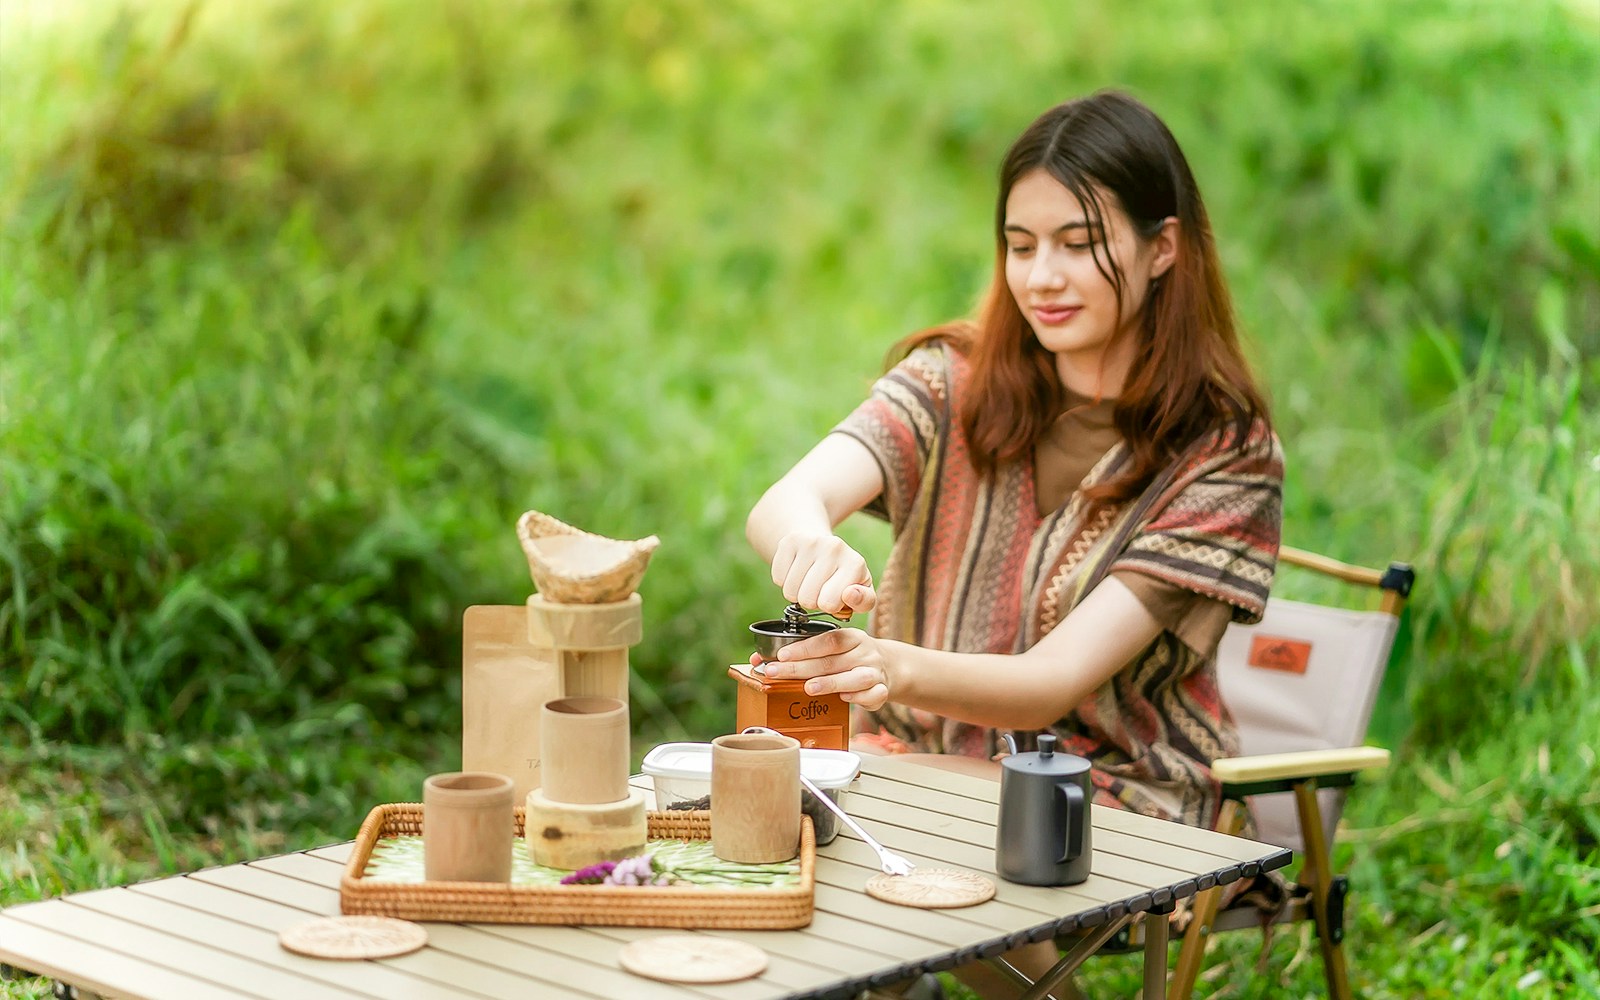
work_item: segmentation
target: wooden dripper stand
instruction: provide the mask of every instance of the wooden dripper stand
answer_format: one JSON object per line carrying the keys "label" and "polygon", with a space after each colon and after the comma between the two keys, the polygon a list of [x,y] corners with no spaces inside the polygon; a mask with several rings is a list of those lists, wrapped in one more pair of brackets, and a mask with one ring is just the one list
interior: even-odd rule
{"label": "wooden dripper stand", "polygon": [[629,648],[642,640],[642,603],[636,591],[658,541],[654,536],[636,541],[614,540],[582,531],[538,511],[528,511],[517,522],[517,534],[538,592],[517,605],[477,605],[466,609],[463,619],[462,701],[463,705],[463,769],[504,774],[513,779],[516,802],[542,784],[542,708],[546,703],[563,698],[602,697],[628,704]]}
{"label": "wooden dripper stand", "polygon": [[521,517],[516,529],[538,591],[526,600],[529,645],[553,651],[563,696],[545,703],[540,710],[541,786],[526,792],[525,835],[536,863],[568,870],[641,853],[648,829],[643,794],[627,785],[630,756],[628,698],[629,648],[642,640],[641,600],[635,590],[659,541],[654,536],[638,541],[620,541],[583,532],[534,510]]}
{"label": "wooden dripper stand", "polygon": [[529,643],[558,652],[563,697],[596,696],[628,700],[629,663],[627,650],[642,640],[642,604],[636,589],[659,542],[655,535],[638,541],[620,541],[581,531],[538,511],[528,511],[518,521],[517,532],[538,592],[526,598]]}

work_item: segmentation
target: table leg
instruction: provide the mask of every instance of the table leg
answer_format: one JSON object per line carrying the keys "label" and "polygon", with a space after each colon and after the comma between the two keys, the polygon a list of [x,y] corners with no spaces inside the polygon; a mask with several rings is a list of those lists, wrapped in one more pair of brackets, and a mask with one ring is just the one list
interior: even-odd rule
{"label": "table leg", "polygon": [[1096,952],[1102,945],[1136,918],[1136,914],[1119,918],[1099,927],[1094,928],[1049,970],[1041,976],[1020,1000],[1044,1000],[1058,983],[1078,968],[1088,957]]}
{"label": "table leg", "polygon": [[1168,968],[1168,917],[1166,913],[1150,912],[1143,916],[1145,942],[1144,949],[1144,1000],[1165,1000]]}
{"label": "table leg", "polygon": [[[985,959],[984,963],[1007,978],[1019,990],[1025,991],[1035,986],[1035,980],[1004,957],[1000,956],[990,959]],[[1069,973],[1051,986],[1050,992],[1045,995],[1045,1000],[1085,1000],[1082,994],[1076,987]],[[964,978],[962,982],[971,988],[975,988],[970,979]],[[987,995],[983,989],[977,989],[978,995]]]}

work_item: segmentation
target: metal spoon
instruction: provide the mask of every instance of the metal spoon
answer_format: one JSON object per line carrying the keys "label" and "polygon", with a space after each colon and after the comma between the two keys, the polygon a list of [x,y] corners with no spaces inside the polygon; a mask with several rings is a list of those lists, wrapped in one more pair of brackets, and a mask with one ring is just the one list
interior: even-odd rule
{"label": "metal spoon", "polygon": [[[822,804],[832,812],[878,854],[884,873],[900,876],[908,875],[917,868],[915,864],[882,846],[829,797],[801,773],[800,783]],[[761,726],[749,726],[742,730],[743,734],[762,733],[781,736],[776,730]]]}
{"label": "metal spoon", "polygon": [[878,854],[884,872],[891,875],[902,876],[911,874],[916,868],[915,864],[903,857],[883,847],[842,809],[807,778],[802,774],[800,778],[801,783],[817,800],[831,811]]}

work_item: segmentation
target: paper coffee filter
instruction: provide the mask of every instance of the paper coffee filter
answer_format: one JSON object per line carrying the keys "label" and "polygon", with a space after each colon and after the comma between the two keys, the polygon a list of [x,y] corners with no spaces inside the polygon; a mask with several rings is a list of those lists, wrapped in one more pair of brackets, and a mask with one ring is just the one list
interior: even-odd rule
{"label": "paper coffee filter", "polygon": [[517,521],[518,538],[529,564],[530,574],[540,594],[548,601],[571,604],[602,604],[623,601],[636,591],[659,540],[655,535],[637,540],[618,540],[583,531],[541,512],[528,510]]}

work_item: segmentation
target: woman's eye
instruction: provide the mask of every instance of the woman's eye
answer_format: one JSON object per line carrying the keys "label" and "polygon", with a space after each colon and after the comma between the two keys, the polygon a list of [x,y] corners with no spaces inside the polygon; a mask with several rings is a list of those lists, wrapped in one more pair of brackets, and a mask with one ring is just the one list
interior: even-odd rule
{"label": "woman's eye", "polygon": [[1013,255],[1025,255],[1032,252],[1032,246],[1009,246],[1009,252]]}
{"label": "woman's eye", "polygon": [[1090,250],[1093,245],[1091,242],[1075,242],[1063,244],[1066,249],[1076,252],[1084,252]]}

